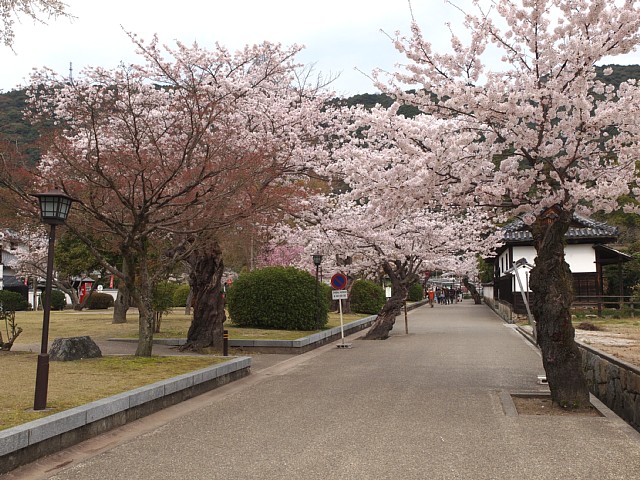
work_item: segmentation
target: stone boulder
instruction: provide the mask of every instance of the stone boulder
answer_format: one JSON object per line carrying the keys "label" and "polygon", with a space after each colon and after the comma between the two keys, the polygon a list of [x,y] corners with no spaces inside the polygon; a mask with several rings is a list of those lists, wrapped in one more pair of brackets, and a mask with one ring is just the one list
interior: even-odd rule
{"label": "stone boulder", "polygon": [[58,338],[54,339],[49,353],[51,361],[68,361],[77,360],[85,358],[95,358],[102,357],[101,351],[97,344],[88,336],[80,336],[82,337]]}

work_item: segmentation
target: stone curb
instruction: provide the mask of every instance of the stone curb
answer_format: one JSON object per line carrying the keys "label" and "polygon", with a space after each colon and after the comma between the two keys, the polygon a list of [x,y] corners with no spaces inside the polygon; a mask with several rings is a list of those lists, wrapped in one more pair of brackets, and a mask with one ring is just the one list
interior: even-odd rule
{"label": "stone curb", "polygon": [[[5,473],[12,469],[75,443],[60,441],[66,434],[68,438],[73,431],[85,429],[92,432],[80,436],[80,441],[108,430],[111,425],[116,426],[196,395],[226,383],[247,373],[251,365],[251,357],[238,357],[227,362],[197,370],[89,403],[14,427],[0,431],[0,474]],[[161,402],[162,400],[180,393],[183,395],[174,401]],[[106,420],[118,416],[123,417],[111,422]],[[125,415],[135,409],[137,414]],[[36,451],[42,446],[42,455]],[[43,446],[48,442],[55,445]],[[101,422],[105,427],[98,426]]]}
{"label": "stone curb", "polygon": [[[315,348],[327,343],[333,340],[341,335],[341,327],[338,326],[304,337],[293,340],[267,340],[245,339],[229,339],[229,347],[252,349],[268,348],[271,352],[275,353],[279,350],[289,353],[293,350]],[[376,315],[372,315],[344,324],[343,328],[345,336],[349,335],[370,326],[378,316]],[[180,346],[186,343],[186,339],[155,339],[154,343],[159,345],[174,346]],[[407,310],[409,311],[429,303],[427,299],[421,301],[412,303],[407,305]],[[134,342],[138,341],[134,339],[112,338],[111,341]],[[304,353],[298,351],[293,353]]]}
{"label": "stone curb", "polygon": [[[251,357],[239,357],[234,360],[155,383],[77,407],[15,427],[0,431],[0,475],[20,466],[118,426],[233,380],[247,374],[251,364]],[[229,340],[230,347],[253,349],[265,348],[271,352],[286,351],[300,353],[326,344],[341,336],[341,327],[335,327],[297,340]],[[348,323],[343,326],[345,336],[368,327],[378,316],[372,315]],[[185,343],[185,339],[156,339],[154,343],[171,346],[178,346]],[[227,380],[193,394],[191,389],[228,376]],[[407,305],[408,311],[426,304],[428,299]],[[131,339],[109,339],[120,341],[138,341]],[[180,398],[180,392],[188,392]],[[245,373],[234,377],[239,372]]]}

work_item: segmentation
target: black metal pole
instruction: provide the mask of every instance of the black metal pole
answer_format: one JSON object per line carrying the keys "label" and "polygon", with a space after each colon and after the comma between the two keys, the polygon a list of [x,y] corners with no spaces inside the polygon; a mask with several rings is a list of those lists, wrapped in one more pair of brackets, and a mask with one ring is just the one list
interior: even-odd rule
{"label": "black metal pole", "polygon": [[229,335],[229,334],[227,329],[223,330],[223,356],[228,356]]}
{"label": "black metal pole", "polygon": [[43,307],[43,324],[41,344],[41,351],[38,357],[37,364],[36,380],[34,402],[34,410],[43,410],[46,408],[48,385],[49,364],[48,343],[49,323],[50,319],[51,297],[54,255],[55,233],[56,225],[52,223],[50,231],[48,247],[47,268]]}
{"label": "black metal pole", "polygon": [[317,264],[316,267],[316,282],[315,287],[316,307],[316,313],[315,317],[316,323],[317,325],[319,322],[319,301],[318,290],[319,282],[318,278],[319,274],[319,264]]}

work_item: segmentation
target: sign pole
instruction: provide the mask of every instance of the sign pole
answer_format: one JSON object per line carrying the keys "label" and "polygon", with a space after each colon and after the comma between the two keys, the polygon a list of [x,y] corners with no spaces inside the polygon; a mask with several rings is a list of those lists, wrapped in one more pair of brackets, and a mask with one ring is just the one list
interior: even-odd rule
{"label": "sign pole", "polygon": [[340,323],[341,325],[341,338],[342,344],[344,347],[345,342],[344,341],[344,333],[343,316],[342,303],[342,299],[340,299],[338,300],[339,304]]}
{"label": "sign pole", "polygon": [[351,344],[344,341],[344,324],[343,317],[342,300],[348,299],[348,291],[342,288],[346,285],[346,277],[341,274],[335,274],[331,280],[331,284],[334,289],[332,292],[332,300],[338,300],[340,320],[341,343],[336,346],[339,348],[351,348]]}
{"label": "sign pole", "polygon": [[404,306],[404,310],[405,328],[405,332],[408,336],[409,332],[408,325],[407,304],[405,299]]}

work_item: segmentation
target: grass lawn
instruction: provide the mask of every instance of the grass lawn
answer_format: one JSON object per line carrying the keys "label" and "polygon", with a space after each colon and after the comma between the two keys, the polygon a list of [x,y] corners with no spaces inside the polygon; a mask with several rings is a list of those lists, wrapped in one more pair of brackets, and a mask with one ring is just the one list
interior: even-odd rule
{"label": "grass lawn", "polygon": [[[86,311],[78,312],[70,310],[51,312],[49,335],[50,341],[59,337],[68,337],[88,335],[95,341],[105,340],[109,338],[138,338],[138,319],[137,312],[129,312],[126,324],[112,324],[112,311]],[[293,340],[316,333],[321,330],[309,331],[293,331],[238,328],[227,322],[225,326],[231,339],[249,339],[253,338],[281,340]],[[15,342],[22,344],[39,344],[41,340],[43,313],[39,312],[16,312],[16,324],[24,330]],[[183,314],[183,309],[176,309],[171,313],[163,317],[160,334],[154,334],[154,338],[186,338],[192,317]],[[340,325],[340,319],[338,313],[330,313],[327,328],[331,328]],[[358,314],[344,314],[344,324],[367,316]]]}
{"label": "grass lawn", "polygon": [[[50,362],[50,369],[47,411],[34,413],[33,408],[37,354],[17,352],[0,352],[0,430],[8,428],[112,395],[227,360],[216,356],[187,356],[142,358],[136,357],[107,357],[69,362]],[[138,321],[137,312],[129,312],[127,324],[112,324],[112,311],[81,311],[51,311],[49,341],[58,337],[89,336],[96,341],[103,341],[109,338],[138,338]],[[292,340],[313,334],[318,331],[289,331],[240,328],[225,323],[231,339],[275,339]],[[43,316],[41,312],[16,312],[16,324],[24,329],[15,344],[38,344],[37,352],[41,341]],[[163,318],[161,332],[154,338],[185,338],[192,318],[183,314],[183,309],[177,309]],[[339,314],[330,314],[328,328],[340,325]],[[344,315],[344,324],[362,318],[366,315]],[[2,322],[0,328],[6,328]]]}
{"label": "grass lawn", "polygon": [[116,356],[67,362],[50,362],[47,402],[47,410],[35,412],[33,408],[37,354],[17,352],[0,352],[0,377],[2,384],[0,391],[0,430],[8,428],[103,398],[228,360],[222,357],[202,356],[149,357]]}

